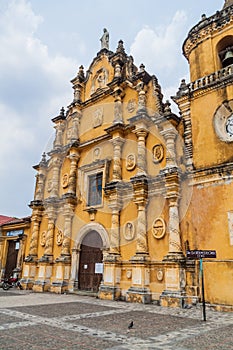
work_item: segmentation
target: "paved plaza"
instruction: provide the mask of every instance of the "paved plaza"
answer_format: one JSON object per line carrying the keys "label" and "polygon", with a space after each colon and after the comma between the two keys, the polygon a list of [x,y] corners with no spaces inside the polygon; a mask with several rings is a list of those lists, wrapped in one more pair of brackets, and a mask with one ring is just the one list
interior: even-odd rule
{"label": "paved plaza", "polygon": [[[207,308],[207,322],[202,321],[202,311],[200,306],[189,309],[164,308],[154,305],[145,305],[111,301],[105,301],[92,297],[70,294],[59,295],[47,293],[34,293],[30,291],[10,290],[6,291],[0,290],[0,349],[34,350],[53,349],[118,350],[162,350],[233,350],[233,313],[221,313]],[[135,322],[133,328],[128,331],[128,326],[131,321]]]}

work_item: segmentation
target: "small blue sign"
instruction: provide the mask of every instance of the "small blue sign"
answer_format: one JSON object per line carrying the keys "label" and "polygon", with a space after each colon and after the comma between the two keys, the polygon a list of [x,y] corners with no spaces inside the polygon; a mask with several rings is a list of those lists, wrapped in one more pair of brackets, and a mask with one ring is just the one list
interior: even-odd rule
{"label": "small blue sign", "polygon": [[8,231],[7,234],[8,237],[16,236],[23,235],[24,231],[25,230],[15,230],[11,231]]}

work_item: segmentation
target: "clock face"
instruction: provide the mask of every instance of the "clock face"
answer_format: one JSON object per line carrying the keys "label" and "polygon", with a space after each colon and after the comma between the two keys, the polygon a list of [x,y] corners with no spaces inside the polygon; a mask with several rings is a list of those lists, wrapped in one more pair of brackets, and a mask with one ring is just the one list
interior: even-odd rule
{"label": "clock face", "polygon": [[224,102],[218,107],[214,115],[213,119],[213,123],[215,131],[220,140],[224,141],[225,142],[233,142],[233,100],[229,100],[231,101]]}
{"label": "clock face", "polygon": [[233,115],[232,113],[228,119],[227,118],[226,126],[226,130],[229,136],[230,134],[230,137],[233,137]]}

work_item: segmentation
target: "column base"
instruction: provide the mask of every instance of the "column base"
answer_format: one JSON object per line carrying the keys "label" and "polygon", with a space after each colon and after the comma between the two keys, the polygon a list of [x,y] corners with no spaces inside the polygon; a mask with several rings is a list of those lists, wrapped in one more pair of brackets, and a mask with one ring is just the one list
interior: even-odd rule
{"label": "column base", "polygon": [[101,285],[98,293],[98,297],[101,299],[108,300],[120,300],[121,294],[120,289],[118,287],[112,286]]}
{"label": "column base", "polygon": [[170,252],[172,253],[168,253],[163,259],[163,262],[180,262],[178,263],[184,262],[186,261],[185,257],[183,253],[184,252]]}
{"label": "column base", "polygon": [[23,267],[22,276],[20,282],[24,290],[25,289],[32,289],[35,282],[36,270],[36,262],[31,260],[32,261],[28,263],[24,263]]}
{"label": "column base", "polygon": [[147,304],[151,303],[151,294],[149,289],[147,288],[130,287],[126,294],[126,301],[133,303],[140,303]]}
{"label": "column base", "polygon": [[37,280],[36,282],[35,280],[32,290],[35,292],[45,292],[50,291],[50,285],[48,281],[47,280],[41,281]]}
{"label": "column base", "polygon": [[60,281],[62,282],[52,282],[52,284],[50,286],[50,292],[52,292],[58,294],[62,294],[68,291],[68,282],[64,281]]}
{"label": "column base", "polygon": [[149,254],[147,253],[137,253],[132,257],[131,257],[130,261],[133,262],[134,262],[138,263],[143,262],[141,263],[146,262],[149,260]]}

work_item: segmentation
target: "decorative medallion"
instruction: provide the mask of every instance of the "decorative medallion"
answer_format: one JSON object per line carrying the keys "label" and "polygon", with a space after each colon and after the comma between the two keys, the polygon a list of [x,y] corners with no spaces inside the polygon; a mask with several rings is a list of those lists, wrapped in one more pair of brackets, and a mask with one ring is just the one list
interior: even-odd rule
{"label": "decorative medallion", "polygon": [[64,188],[68,187],[69,179],[69,174],[67,173],[65,173],[62,178],[62,187]]}
{"label": "decorative medallion", "polygon": [[132,270],[131,269],[127,269],[126,274],[126,276],[129,280],[132,276]]}
{"label": "decorative medallion", "polygon": [[40,240],[40,244],[43,248],[45,246],[46,240],[46,231],[44,231],[41,233]]}
{"label": "decorative medallion", "polygon": [[135,233],[134,226],[131,222],[127,222],[125,225],[124,230],[124,238],[129,241],[134,239]]}
{"label": "decorative medallion", "polygon": [[159,239],[163,238],[165,234],[166,230],[166,227],[165,222],[162,218],[158,218],[154,220],[152,227],[152,233],[154,237],[154,238]]}
{"label": "decorative medallion", "polygon": [[60,230],[59,229],[56,235],[56,242],[58,246],[62,244],[63,240],[63,232]]}
{"label": "decorative medallion", "polygon": [[129,113],[133,113],[135,111],[136,107],[136,100],[134,99],[130,99],[128,102],[127,106],[127,110]]}
{"label": "decorative medallion", "polygon": [[94,149],[93,152],[93,161],[96,161],[100,159],[100,147],[99,149],[98,147]]}
{"label": "decorative medallion", "polygon": [[103,121],[103,107],[99,107],[94,111],[93,116],[93,127],[96,128],[102,125]]}
{"label": "decorative medallion", "polygon": [[160,268],[157,272],[157,279],[158,281],[162,281],[164,277],[164,274],[162,270]]}
{"label": "decorative medallion", "polygon": [[164,157],[164,148],[162,144],[156,144],[153,148],[153,159],[154,163],[158,163],[162,161]]}
{"label": "decorative medallion", "polygon": [[213,122],[215,131],[220,140],[227,142],[233,142],[233,100],[229,101],[225,101],[215,112]]}
{"label": "decorative medallion", "polygon": [[135,154],[129,154],[126,159],[126,169],[129,171],[131,171],[135,169],[136,165],[136,158]]}

